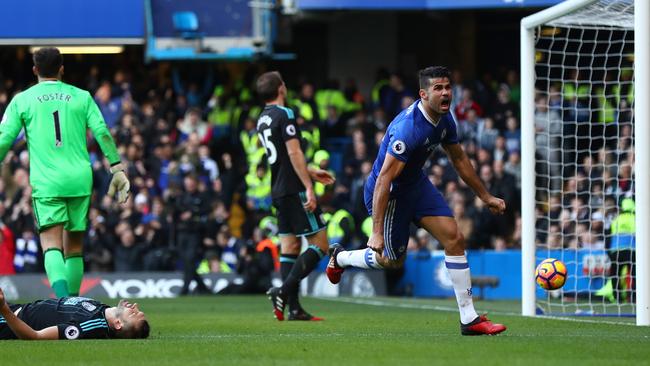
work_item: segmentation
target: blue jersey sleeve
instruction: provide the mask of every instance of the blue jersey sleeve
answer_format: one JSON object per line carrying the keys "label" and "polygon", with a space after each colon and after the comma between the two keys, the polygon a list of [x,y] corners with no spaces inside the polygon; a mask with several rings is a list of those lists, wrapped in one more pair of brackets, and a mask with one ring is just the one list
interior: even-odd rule
{"label": "blue jersey sleeve", "polygon": [[457,125],[453,117],[452,117],[450,113],[445,116],[447,126],[446,131],[447,131],[445,135],[442,139],[441,143],[449,145],[459,143],[457,131]]}
{"label": "blue jersey sleeve", "polygon": [[412,139],[409,132],[398,128],[396,128],[389,132],[389,138],[387,147],[386,151],[394,157],[399,160],[403,162],[408,161],[410,155],[415,149],[415,144]]}

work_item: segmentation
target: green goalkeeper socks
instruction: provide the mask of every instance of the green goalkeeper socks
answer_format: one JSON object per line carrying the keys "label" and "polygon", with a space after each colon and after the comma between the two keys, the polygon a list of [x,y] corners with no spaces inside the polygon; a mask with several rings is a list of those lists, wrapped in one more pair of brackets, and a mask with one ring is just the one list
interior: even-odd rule
{"label": "green goalkeeper socks", "polygon": [[50,248],[44,252],[44,266],[51,286],[57,298],[69,296],[68,289],[68,283],[66,279],[66,269],[62,250],[57,248]]}
{"label": "green goalkeeper socks", "polygon": [[81,284],[83,279],[84,269],[83,255],[80,253],[76,253],[66,256],[65,263],[65,276],[67,280],[69,292],[70,296],[78,296],[80,291]]}

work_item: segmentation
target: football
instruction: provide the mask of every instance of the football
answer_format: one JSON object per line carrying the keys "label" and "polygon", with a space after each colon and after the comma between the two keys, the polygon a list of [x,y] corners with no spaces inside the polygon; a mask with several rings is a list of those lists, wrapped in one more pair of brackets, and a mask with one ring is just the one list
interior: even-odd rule
{"label": "football", "polygon": [[552,258],[543,260],[537,267],[535,274],[536,281],[544,290],[555,290],[560,288],[565,284],[567,277],[567,270],[565,265],[562,261]]}

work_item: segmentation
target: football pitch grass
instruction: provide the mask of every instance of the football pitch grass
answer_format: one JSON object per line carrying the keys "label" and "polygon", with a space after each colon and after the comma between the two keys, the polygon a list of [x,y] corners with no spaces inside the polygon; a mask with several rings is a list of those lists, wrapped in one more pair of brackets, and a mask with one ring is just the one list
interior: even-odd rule
{"label": "football pitch grass", "polygon": [[608,323],[598,323],[591,319],[577,318],[573,320],[534,319],[518,316],[519,303],[477,301],[477,309],[488,312],[493,320],[507,324],[508,330],[500,336],[460,337],[455,300],[384,298],[357,299],[349,298],[322,299],[305,297],[303,304],[310,311],[326,318],[323,322],[279,322],[272,318],[270,303],[264,296],[215,296],[171,299],[150,299],[138,301],[148,316],[152,329],[151,338],[146,340],[45,341],[38,342],[0,341],[0,365],[227,365],[435,365],[575,365],[650,364],[650,328],[632,326],[629,320],[605,319]]}

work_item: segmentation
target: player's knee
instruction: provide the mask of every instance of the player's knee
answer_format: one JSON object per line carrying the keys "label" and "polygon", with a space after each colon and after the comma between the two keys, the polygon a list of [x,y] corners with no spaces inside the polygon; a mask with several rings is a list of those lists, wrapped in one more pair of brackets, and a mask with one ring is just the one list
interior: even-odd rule
{"label": "player's knee", "polygon": [[288,254],[290,254],[299,253],[301,248],[301,244],[300,242],[296,240],[296,241],[285,242],[281,244],[282,248],[281,249],[283,253]]}
{"label": "player's knee", "polygon": [[447,252],[453,255],[463,255],[465,248],[465,239],[463,235],[460,231],[456,231],[456,233],[448,240],[445,248]]}

